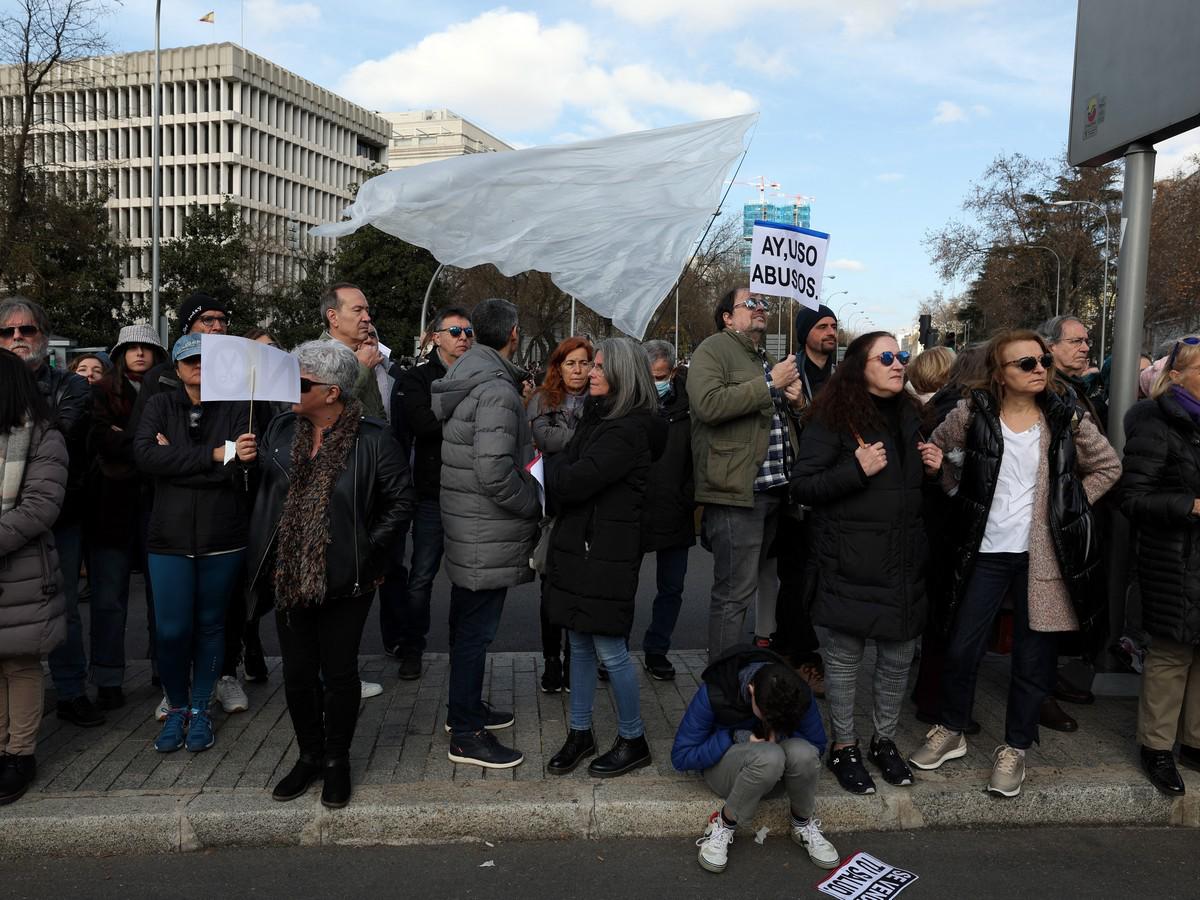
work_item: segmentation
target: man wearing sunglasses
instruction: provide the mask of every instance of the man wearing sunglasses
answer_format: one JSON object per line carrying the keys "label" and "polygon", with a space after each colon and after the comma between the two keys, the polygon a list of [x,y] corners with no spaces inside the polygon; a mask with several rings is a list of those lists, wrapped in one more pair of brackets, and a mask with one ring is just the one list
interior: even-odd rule
{"label": "man wearing sunglasses", "polygon": [[703,530],[706,545],[714,552],[714,574],[709,617],[708,648],[710,662],[730,647],[744,642],[747,612],[755,605],[755,636],[765,641],[774,631],[778,583],[767,557],[787,490],[789,468],[795,452],[795,411],[803,402],[802,385],[794,356],[778,362],[763,350],[768,302],[739,287],[722,297],[713,314],[718,333],[704,340],[695,352],[688,373],[687,390],[692,413],[692,444],[696,502],[705,506]]}
{"label": "man wearing sunglasses", "polygon": [[432,411],[432,386],[472,346],[474,333],[467,310],[452,306],[435,315],[430,331],[432,348],[422,363],[398,375],[391,395],[392,425],[402,446],[412,449],[413,481],[419,497],[412,524],[412,559],[406,574],[404,565],[405,539],[402,533],[394,553],[393,568],[380,590],[380,627],[385,648],[400,659],[399,676],[402,680],[416,680],[421,676],[423,654],[430,625],[430,603],[433,582],[441,563],[444,541],[439,500],[441,484],[442,423]]}
{"label": "man wearing sunglasses", "polygon": [[1062,315],[1049,319],[1038,327],[1038,332],[1047,343],[1054,358],[1055,378],[1060,384],[1069,386],[1075,395],[1080,412],[1090,413],[1103,432],[1107,434],[1108,402],[1107,389],[1090,357],[1093,342],[1085,325],[1076,316]]}
{"label": "man wearing sunglasses", "polygon": [[324,340],[335,340],[350,348],[358,357],[360,368],[359,377],[355,384],[354,395],[362,404],[366,415],[383,420],[387,418],[383,399],[375,374],[375,368],[385,362],[377,342],[371,340],[371,320],[369,304],[363,292],[353,284],[343,282],[330,285],[323,293],[320,304],[320,313],[325,329],[319,337]]}
{"label": "man wearing sunglasses", "polygon": [[91,421],[90,387],[86,379],[64,369],[52,368],[48,363],[48,349],[51,327],[46,311],[37,303],[22,297],[10,297],[0,303],[0,346],[22,358],[36,379],[66,440],[69,459],[67,490],[59,517],[53,528],[62,573],[67,611],[67,639],[48,655],[58,703],[57,712],[59,718],[84,727],[103,725],[105,718],[86,695],[87,661],[78,606],[78,586],[82,547],[82,521],[87,463],[86,440]]}

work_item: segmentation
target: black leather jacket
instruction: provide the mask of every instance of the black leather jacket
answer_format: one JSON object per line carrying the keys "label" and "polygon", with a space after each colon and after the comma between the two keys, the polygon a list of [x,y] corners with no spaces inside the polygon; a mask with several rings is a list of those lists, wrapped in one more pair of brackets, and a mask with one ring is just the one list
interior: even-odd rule
{"label": "black leather jacket", "polygon": [[[1076,453],[1073,434],[1078,415],[1075,397],[1047,391],[1038,399],[1050,433],[1049,456],[1048,507],[1056,557],[1082,623],[1097,612],[1085,584],[1087,577],[1100,565],[1101,546],[1094,516],[1076,469]],[[943,624],[948,628],[966,591],[982,541],[999,474],[1003,445],[998,401],[988,392],[974,389],[969,396],[974,411],[964,448],[965,456],[949,533],[957,536],[957,545],[949,557],[953,566]]]}
{"label": "black leather jacket", "polygon": [[[408,463],[385,421],[363,417],[345,468],[335,483],[329,502],[329,533],[331,540],[327,553],[326,599],[356,596],[373,591],[376,580],[382,576],[397,537],[412,518],[414,497]],[[251,588],[259,598],[252,613],[260,617],[274,606],[275,541],[283,508],[291,483],[291,455],[297,416],[289,411],[275,417],[259,439],[258,454],[259,488],[250,524],[247,562]]]}
{"label": "black leather jacket", "polygon": [[91,393],[88,381],[75,373],[43,364],[34,375],[40,390],[47,399],[54,421],[66,440],[69,462],[67,488],[60,515],[55,528],[75,524],[81,519],[89,460],[86,445],[91,419]]}

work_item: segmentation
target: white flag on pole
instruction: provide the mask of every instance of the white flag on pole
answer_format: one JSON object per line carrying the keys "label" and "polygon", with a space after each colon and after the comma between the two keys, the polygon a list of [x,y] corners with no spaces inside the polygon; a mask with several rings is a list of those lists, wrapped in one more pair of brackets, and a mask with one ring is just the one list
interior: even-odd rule
{"label": "white flag on pole", "polygon": [[295,357],[284,351],[253,340],[225,335],[203,334],[201,339],[202,376],[201,385],[201,401],[269,401],[289,403],[298,403],[300,398],[299,367]]}
{"label": "white flag on pole", "polygon": [[466,268],[491,262],[506,276],[530,270],[546,271],[558,287],[636,338],[642,336],[654,312],[673,287],[706,225],[716,211],[730,167],[743,151],[744,137],[758,115],[750,114],[558,146],[545,146],[501,153],[473,154],[390,172],[366,181],[345,213],[350,219],[312,229],[314,235],[338,238],[367,224],[431,251],[440,262]]}

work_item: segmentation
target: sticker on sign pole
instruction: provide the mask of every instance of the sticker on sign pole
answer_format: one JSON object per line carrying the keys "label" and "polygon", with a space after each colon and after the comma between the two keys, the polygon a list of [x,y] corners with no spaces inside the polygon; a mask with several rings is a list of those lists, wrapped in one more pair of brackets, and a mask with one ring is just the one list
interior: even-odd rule
{"label": "sticker on sign pole", "polygon": [[890,900],[919,878],[915,873],[891,865],[863,852],[857,852],[817,886],[826,895],[846,900]]}
{"label": "sticker on sign pole", "polygon": [[749,289],[751,293],[791,298],[814,310],[819,307],[823,272],[828,252],[829,234],[795,226],[758,220],[753,225]]}

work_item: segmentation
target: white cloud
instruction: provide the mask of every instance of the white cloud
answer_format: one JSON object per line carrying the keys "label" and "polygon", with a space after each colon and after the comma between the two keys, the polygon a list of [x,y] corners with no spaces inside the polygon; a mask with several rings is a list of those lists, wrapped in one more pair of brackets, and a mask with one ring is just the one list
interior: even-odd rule
{"label": "white cloud", "polygon": [[895,172],[884,172],[876,175],[875,180],[882,183],[891,183],[900,181],[905,177],[903,173]]}
{"label": "white cloud", "polygon": [[796,54],[791,48],[784,48],[773,52],[763,49],[761,42],[744,39],[734,46],[734,62],[741,67],[772,78],[778,78],[796,74],[797,69],[793,61]]}
{"label": "white cloud", "polygon": [[1200,129],[1194,129],[1162,142],[1156,145],[1155,174],[1156,178],[1175,176],[1196,169],[1192,158],[1200,154]]}
{"label": "white cloud", "polygon": [[851,271],[858,272],[865,271],[867,267],[864,263],[858,260],[844,258],[840,258],[831,261],[827,264],[827,268],[842,271]]}
{"label": "white cloud", "polygon": [[320,9],[313,2],[286,3],[281,0],[245,0],[244,11],[248,23],[256,33],[266,33],[277,32],[299,26],[309,26],[317,24],[321,18]]}
{"label": "white cloud", "polygon": [[974,116],[980,118],[987,117],[991,115],[991,110],[986,105],[980,104],[974,104],[971,109]]}
{"label": "white cloud", "polygon": [[965,110],[957,104],[951,101],[943,100],[938,103],[931,123],[938,125],[955,123],[967,121],[967,115]]}
{"label": "white cloud", "polygon": [[384,58],[360,63],[342,79],[339,91],[370,108],[388,111],[427,107],[448,107],[500,130],[519,131],[551,127],[568,110],[580,112],[592,122],[580,130],[599,134],[649,128],[648,115],[653,110],[665,110],[700,119],[744,113],[757,108],[752,95],[719,82],[702,82],[673,77],[646,63],[607,66],[585,27],[569,21],[544,26],[535,14],[497,9],[435,33]]}

